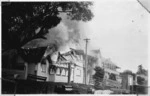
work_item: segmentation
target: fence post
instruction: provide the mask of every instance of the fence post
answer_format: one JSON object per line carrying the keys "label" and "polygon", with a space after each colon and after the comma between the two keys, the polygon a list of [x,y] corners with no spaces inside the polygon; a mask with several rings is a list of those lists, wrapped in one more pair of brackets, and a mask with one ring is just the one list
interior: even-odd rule
{"label": "fence post", "polygon": [[16,95],[17,87],[17,82],[15,81],[14,85],[15,83],[14,95],[15,96]]}
{"label": "fence post", "polygon": [[16,95],[17,87],[17,78],[19,75],[18,74],[14,74],[14,78],[15,82],[14,81],[15,87],[14,92],[14,96]]}
{"label": "fence post", "polygon": [[137,96],[138,96],[138,86],[136,86],[136,92]]}

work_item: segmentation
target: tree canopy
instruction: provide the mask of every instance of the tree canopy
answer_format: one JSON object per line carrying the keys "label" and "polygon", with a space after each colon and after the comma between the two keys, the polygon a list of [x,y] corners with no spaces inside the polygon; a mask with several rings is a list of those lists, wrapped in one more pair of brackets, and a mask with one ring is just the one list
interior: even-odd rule
{"label": "tree canopy", "polygon": [[144,69],[142,65],[139,65],[138,68],[137,74],[142,74],[146,76],[148,76],[148,71]]}
{"label": "tree canopy", "polygon": [[103,89],[104,86],[103,85],[104,71],[101,67],[96,66],[94,70],[95,70],[95,74],[93,76],[94,81],[94,85],[95,89]]}
{"label": "tree canopy", "polygon": [[43,36],[48,33],[48,29],[50,29],[56,26],[61,22],[61,18],[59,15],[61,12],[66,13],[69,19],[73,20],[77,20],[88,21],[92,19],[93,15],[89,7],[94,3],[90,2],[9,2],[11,3],[6,2],[2,2],[2,49],[3,51],[11,49],[15,49],[20,48],[24,45],[32,40],[41,38],[42,39],[47,39]]}

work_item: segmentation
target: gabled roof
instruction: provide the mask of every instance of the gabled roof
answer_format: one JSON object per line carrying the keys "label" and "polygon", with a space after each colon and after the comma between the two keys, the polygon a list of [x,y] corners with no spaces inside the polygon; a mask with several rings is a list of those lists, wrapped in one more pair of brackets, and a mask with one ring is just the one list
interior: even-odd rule
{"label": "gabled roof", "polygon": [[80,55],[84,55],[84,51],[82,50],[70,48],[72,52],[75,52],[75,54]]}
{"label": "gabled roof", "polygon": [[58,52],[58,56],[57,61],[67,61],[67,59],[61,54],[59,53],[61,52]]}

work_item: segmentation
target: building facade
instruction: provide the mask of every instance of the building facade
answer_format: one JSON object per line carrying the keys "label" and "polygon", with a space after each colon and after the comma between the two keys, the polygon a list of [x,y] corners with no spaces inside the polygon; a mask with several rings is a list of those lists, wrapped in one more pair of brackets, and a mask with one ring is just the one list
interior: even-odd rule
{"label": "building facade", "polygon": [[110,59],[103,59],[102,64],[102,68],[103,68],[105,72],[104,77],[104,82],[105,80],[104,84],[105,83],[104,85],[107,87],[113,88],[117,88],[117,89],[121,88],[121,83],[122,77],[121,79],[120,74],[117,70],[119,67],[114,64]]}
{"label": "building facade", "polygon": [[[33,76],[36,81],[42,81],[39,79],[35,79],[36,77],[39,78],[45,77],[47,79],[44,81],[57,82],[62,82],[66,83],[68,82],[81,83],[85,82],[83,80],[84,75],[83,60],[83,55],[80,54],[79,55],[77,50],[73,49],[70,51],[63,54],[59,54],[61,53],[52,49],[54,48],[48,49],[49,50],[48,53],[46,48],[45,51],[40,49],[41,50],[39,50],[35,48],[33,49],[25,49],[23,50],[24,54],[24,56],[18,56],[18,58],[16,58],[18,64],[22,65],[22,69],[18,70],[19,69],[8,68],[10,69],[4,68],[3,69],[3,73],[9,73],[13,75],[18,73],[19,77],[18,79],[23,79],[25,80],[29,78],[29,74],[30,75],[30,80],[32,75]],[[40,52],[40,54],[36,54],[38,53],[36,52]],[[42,51],[42,55],[41,53]],[[39,56],[40,55],[40,58]],[[33,78],[32,79],[33,81]]]}
{"label": "building facade", "polygon": [[[28,69],[29,69],[28,74],[31,74],[44,77],[48,78],[46,80],[46,81],[57,82],[63,82],[65,83],[70,82],[79,83],[83,83],[83,74],[84,76],[83,67],[83,59],[82,55],[76,54],[76,51],[74,50],[72,50],[68,52],[63,54],[60,54],[58,51],[54,52],[46,58],[40,62],[36,64],[29,64]],[[69,77],[69,73],[70,71],[70,75]],[[48,61],[51,60],[51,62]],[[69,66],[70,64],[70,68]]]}
{"label": "building facade", "polygon": [[[102,84],[102,87],[105,89],[115,88],[116,89],[120,89],[122,85],[121,86],[122,79],[119,72],[117,70],[119,67],[115,64],[108,58],[106,58],[102,57],[100,49],[98,50],[93,50],[91,54],[96,58],[97,58],[97,60],[95,64],[95,66],[102,67],[100,68],[104,69],[104,76]],[[92,83],[93,79],[92,81],[92,77],[91,75],[91,80],[90,80]],[[94,68],[93,69],[94,71]]]}
{"label": "building facade", "polygon": [[122,84],[121,88],[126,91],[123,92],[130,93],[133,91],[134,79],[132,75],[128,74],[121,74],[122,79],[122,83],[120,84]]}

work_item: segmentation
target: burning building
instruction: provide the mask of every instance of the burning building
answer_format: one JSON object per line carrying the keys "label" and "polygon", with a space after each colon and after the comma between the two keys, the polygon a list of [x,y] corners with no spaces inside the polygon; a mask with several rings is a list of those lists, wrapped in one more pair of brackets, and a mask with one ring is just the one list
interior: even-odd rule
{"label": "burning building", "polygon": [[[57,50],[56,46],[50,46],[48,47],[30,48],[21,49],[21,55],[18,55],[18,58],[16,58],[16,62],[17,62],[16,68],[9,68],[7,67],[3,68],[4,77],[5,79],[6,73],[9,74],[15,75],[13,74],[18,74],[19,78],[17,79],[26,79],[38,81],[45,80],[43,81],[60,82],[65,82],[65,83],[69,82],[80,83],[84,83],[84,66],[83,51],[72,49],[68,52],[62,54]],[[19,66],[23,65],[22,66],[24,67],[21,69],[15,69]]]}

